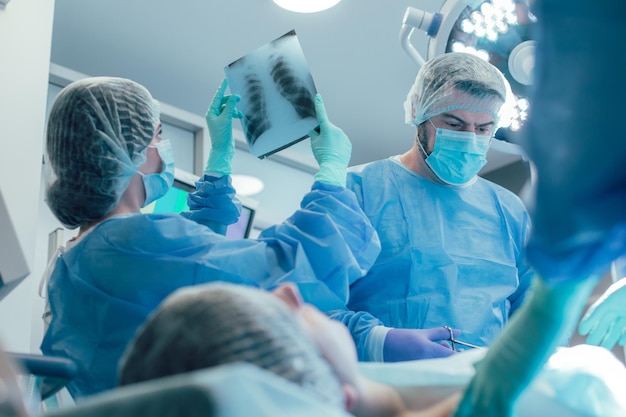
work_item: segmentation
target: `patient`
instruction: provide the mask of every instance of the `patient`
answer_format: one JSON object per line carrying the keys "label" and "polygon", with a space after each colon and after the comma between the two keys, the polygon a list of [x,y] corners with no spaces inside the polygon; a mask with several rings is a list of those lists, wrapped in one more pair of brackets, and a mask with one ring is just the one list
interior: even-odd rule
{"label": "patient", "polygon": [[139,331],[120,362],[120,384],[124,385],[240,361],[248,362],[274,373],[300,386],[325,403],[342,407],[356,416],[399,416],[430,417],[449,416],[455,408],[459,397],[450,390],[441,393],[435,406],[432,398],[418,405],[412,397],[412,410],[407,409],[407,401],[392,387],[374,382],[359,374],[355,347],[347,328],[339,322],[331,320],[314,307],[303,302],[296,286],[286,283],[270,293],[259,289],[224,283],[212,283],[179,290],[165,300]]}
{"label": "patient", "polygon": [[[225,283],[211,283],[179,290],[166,299],[139,330],[121,360],[119,382],[124,385],[236,362],[248,362],[284,378],[301,387],[323,403],[340,407],[356,416],[449,417],[457,406],[459,392],[467,385],[475,372],[474,365],[484,356],[486,349],[472,350],[446,358],[395,363],[357,363],[355,345],[346,328],[340,322],[331,320],[314,307],[303,302],[294,284],[285,284],[270,292],[251,287]],[[553,355],[539,375],[521,397],[516,407],[517,417],[532,417],[552,414],[561,417],[623,417],[626,413],[626,367],[607,350],[596,346],[581,345],[571,348],[564,348]]]}

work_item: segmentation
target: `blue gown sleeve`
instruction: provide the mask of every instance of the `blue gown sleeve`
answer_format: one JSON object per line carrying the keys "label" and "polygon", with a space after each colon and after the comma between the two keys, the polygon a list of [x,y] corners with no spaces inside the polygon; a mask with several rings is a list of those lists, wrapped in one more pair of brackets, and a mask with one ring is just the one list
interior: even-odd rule
{"label": "blue gown sleeve", "polygon": [[328,311],[343,307],[347,304],[350,285],[365,274],[374,263],[380,251],[380,241],[373,227],[359,206],[353,193],[345,188],[316,180],[311,190],[302,200],[300,209],[281,224],[270,227],[259,234],[258,240],[271,244],[296,240],[301,250],[306,254],[315,276],[324,283],[326,287],[299,285],[304,300],[316,306],[323,311]]}
{"label": "blue gown sleeve", "polygon": [[204,225],[219,234],[225,235],[227,226],[237,222],[241,212],[241,203],[236,197],[236,192],[232,185],[230,175],[218,176],[204,174],[196,183],[196,191],[187,195],[187,204],[191,210],[180,213],[184,217]]}
{"label": "blue gown sleeve", "polygon": [[[369,360],[370,355],[367,349],[367,339],[372,329],[376,326],[383,326],[382,321],[368,312],[363,311],[359,312],[352,311],[346,306],[349,299],[349,287],[346,288],[345,303],[338,308],[331,310],[326,310],[326,313],[333,319],[340,321],[347,326],[353,337],[357,350],[359,360]],[[355,200],[359,207],[363,207],[361,180],[360,176],[348,173],[348,186],[355,195]],[[348,284],[352,285],[356,280],[353,280]]]}
{"label": "blue gown sleeve", "polygon": [[371,352],[368,351],[368,337],[373,328],[377,326],[385,326],[378,318],[374,317],[371,313],[363,311],[358,312],[352,311],[344,307],[344,308],[327,312],[330,318],[340,321],[347,326],[351,333],[356,345],[358,357],[360,361],[368,361],[372,360]]}

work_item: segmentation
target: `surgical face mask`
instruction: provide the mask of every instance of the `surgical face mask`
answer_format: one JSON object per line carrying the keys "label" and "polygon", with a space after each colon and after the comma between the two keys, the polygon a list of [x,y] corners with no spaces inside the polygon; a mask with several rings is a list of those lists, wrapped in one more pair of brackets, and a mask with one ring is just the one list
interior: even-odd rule
{"label": "surgical face mask", "polygon": [[[473,132],[458,131],[436,128],[435,143],[433,152],[424,160],[438,178],[445,183],[451,185],[459,186],[467,184],[474,179],[480,170],[487,162],[486,156],[491,140],[491,136],[477,135]],[[421,147],[421,141],[417,140]],[[422,147],[422,151],[426,153]]]}
{"label": "surgical face mask", "polygon": [[164,139],[154,145],[149,145],[149,148],[156,148],[158,154],[162,161],[163,167],[162,171],[159,173],[146,174],[139,172],[142,178],[145,189],[146,197],[143,207],[144,207],[166,194],[169,189],[172,185],[174,180],[174,158],[171,143],[168,139]]}

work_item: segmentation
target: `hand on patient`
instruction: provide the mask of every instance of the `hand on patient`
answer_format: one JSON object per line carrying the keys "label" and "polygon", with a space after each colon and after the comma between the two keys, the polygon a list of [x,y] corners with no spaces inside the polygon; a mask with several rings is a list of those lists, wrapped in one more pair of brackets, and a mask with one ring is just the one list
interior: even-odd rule
{"label": "hand on patient", "polygon": [[227,79],[224,79],[215,94],[205,116],[206,121],[210,136],[211,143],[211,147],[208,160],[204,171],[228,175],[231,173],[231,164],[235,149],[234,141],[232,133],[232,118],[241,118],[241,113],[235,107],[241,98],[236,95],[226,95],[224,94],[228,85]]}
{"label": "hand on patient", "polygon": [[[388,332],[384,342],[383,353],[384,362],[392,362],[434,358],[450,356],[455,352],[446,341],[450,339],[450,331],[442,327],[427,329],[392,329]],[[454,332],[455,337],[461,333],[456,329]]]}
{"label": "hand on patient", "polygon": [[617,343],[622,346],[626,344],[626,276],[610,286],[603,294],[600,298],[591,305],[583,317],[579,325],[579,331],[581,335],[588,335],[586,343],[592,345],[597,345],[602,346],[610,350]]}

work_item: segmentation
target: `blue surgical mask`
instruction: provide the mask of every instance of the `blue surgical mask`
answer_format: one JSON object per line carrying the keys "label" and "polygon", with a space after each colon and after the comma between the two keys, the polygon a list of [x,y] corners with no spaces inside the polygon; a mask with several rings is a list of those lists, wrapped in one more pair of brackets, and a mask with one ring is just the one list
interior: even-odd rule
{"label": "blue surgical mask", "polygon": [[151,148],[156,148],[157,152],[163,163],[163,170],[159,173],[146,174],[139,172],[142,178],[145,189],[146,197],[143,207],[144,207],[161,197],[165,195],[174,182],[174,158],[171,143],[168,139],[164,139],[154,145],[150,145]]}
{"label": "blue surgical mask", "polygon": [[491,136],[477,135],[473,132],[458,131],[436,128],[435,144],[433,152],[424,160],[438,178],[446,184],[458,186],[465,185],[474,179],[480,170],[487,162],[486,156],[491,140]]}

